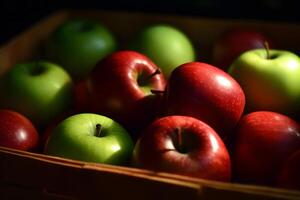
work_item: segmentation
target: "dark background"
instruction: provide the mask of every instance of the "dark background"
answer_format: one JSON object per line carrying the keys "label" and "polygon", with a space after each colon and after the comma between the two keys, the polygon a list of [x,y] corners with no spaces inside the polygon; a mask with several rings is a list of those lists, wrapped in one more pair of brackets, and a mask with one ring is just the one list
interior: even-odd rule
{"label": "dark background", "polygon": [[113,10],[139,11],[146,12],[153,12],[170,14],[187,15],[209,17],[215,18],[242,19],[249,20],[247,19],[295,22],[300,23],[300,8],[298,0],[240,0],[242,1],[224,0],[166,0],[162,1],[154,0],[118,0],[109,0],[105,1],[97,0],[63,0],[59,1],[53,0],[0,0],[0,21],[1,25],[0,34],[0,45],[35,22],[57,10],[62,9],[90,9]]}

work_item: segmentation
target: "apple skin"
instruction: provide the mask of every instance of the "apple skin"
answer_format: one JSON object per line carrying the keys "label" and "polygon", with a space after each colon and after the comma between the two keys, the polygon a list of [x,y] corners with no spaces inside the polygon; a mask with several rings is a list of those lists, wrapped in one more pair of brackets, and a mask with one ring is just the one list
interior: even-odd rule
{"label": "apple skin", "polygon": [[65,112],[64,112],[56,117],[48,123],[47,124],[40,132],[40,139],[39,150],[42,154],[45,150],[45,147],[53,131],[58,125],[61,122],[67,118],[73,115],[75,115],[81,113],[76,110],[69,110]]}
{"label": "apple skin", "polygon": [[243,89],[246,97],[246,106],[247,112],[252,112],[262,110],[266,110],[283,113],[289,115],[295,114],[299,110],[300,96],[300,58],[296,55],[290,52],[282,50],[269,50],[270,58],[267,60],[267,53],[265,49],[257,49],[255,50],[251,50],[244,53],[234,61],[229,70],[229,72],[239,83]]}
{"label": "apple skin", "polygon": [[252,184],[275,185],[277,177],[279,176],[280,170],[287,159],[291,154],[300,149],[300,128],[298,124],[288,116],[273,112],[267,111],[256,111],[258,112],[253,112],[242,117],[237,127],[235,138],[235,143],[232,158],[234,175],[238,181]]}
{"label": "apple skin", "polygon": [[[209,126],[200,120],[186,116],[166,116],[156,120],[145,129],[141,135],[135,146],[132,159],[133,166],[158,171],[162,171],[199,178],[222,181],[226,182],[231,180],[231,164],[229,154],[223,142],[216,132]],[[180,129],[181,131],[182,144],[180,149],[179,142],[179,137],[176,133],[176,129]]]}
{"label": "apple skin", "polygon": [[[127,131],[118,123],[107,117],[91,113],[82,113],[80,114],[72,115],[58,124],[53,130],[45,146],[45,154],[83,161],[119,165],[125,165],[131,157],[133,149],[133,143]],[[101,136],[95,136],[97,123],[102,126]]]}
{"label": "apple skin", "polygon": [[79,112],[90,112],[91,110],[89,100],[91,97],[88,88],[87,79],[83,79],[79,81],[75,83],[74,82],[73,93],[73,101],[74,109]]}
{"label": "apple skin", "polygon": [[278,178],[277,182],[277,186],[280,187],[290,189],[300,190],[300,149],[299,149],[288,158],[283,167]]}
{"label": "apple skin", "polygon": [[1,93],[0,104],[1,108],[12,109],[24,115],[32,121],[38,128],[46,124],[59,114],[69,109],[72,104],[72,93],[73,81],[67,72],[61,67],[55,64],[45,61],[38,61],[36,62],[20,63],[12,67],[4,76],[0,81],[0,89]]}
{"label": "apple skin", "polygon": [[89,20],[85,19],[72,19],[66,21],[62,24],[50,35],[48,40],[45,46],[47,58],[52,61],[57,63],[65,68],[70,74],[73,79],[77,81],[77,80],[85,78],[100,59],[116,50],[117,46],[116,41],[114,37],[112,32],[105,26],[94,21]]}
{"label": "apple skin", "polygon": [[187,63],[180,66],[175,69],[170,76],[167,88],[166,96],[167,114],[170,115],[185,115],[194,117],[206,123],[216,130],[216,131],[224,140],[229,137],[243,113],[245,102],[245,97],[243,91],[237,82],[228,74],[220,69],[208,64],[199,62],[190,62],[192,63]]}
{"label": "apple skin", "polygon": [[31,121],[21,114],[12,110],[0,109],[0,146],[17,149],[19,150],[30,151],[35,151],[38,146],[39,142],[39,135],[36,129],[32,123]]}
{"label": "apple skin", "polygon": [[155,64],[161,68],[164,75],[168,78],[172,71],[178,66],[184,63],[189,62],[195,61],[196,57],[195,52],[193,45],[191,41],[186,34],[177,28],[173,26],[164,24],[154,24],[146,27],[138,33],[133,42],[131,48],[134,50],[142,53],[149,57]]}
{"label": "apple skin", "polygon": [[238,28],[234,28],[224,32],[215,42],[213,47],[212,54],[212,63],[216,66],[226,71],[227,71],[230,66],[235,59],[241,54],[249,50],[253,49],[257,49],[264,48],[264,42],[268,42],[270,47],[273,47],[273,42],[263,33],[259,31],[252,29]]}
{"label": "apple skin", "polygon": [[107,116],[115,120],[125,127],[128,130],[134,130],[129,132],[135,137],[135,133],[150,122],[160,114],[163,99],[163,95],[151,92],[151,90],[161,91],[165,90],[166,81],[162,73],[155,75],[144,83],[140,80],[144,80],[159,69],[149,58],[135,51],[117,51],[100,61],[95,67],[88,80],[88,88],[91,96],[90,101],[92,113],[93,112]]}

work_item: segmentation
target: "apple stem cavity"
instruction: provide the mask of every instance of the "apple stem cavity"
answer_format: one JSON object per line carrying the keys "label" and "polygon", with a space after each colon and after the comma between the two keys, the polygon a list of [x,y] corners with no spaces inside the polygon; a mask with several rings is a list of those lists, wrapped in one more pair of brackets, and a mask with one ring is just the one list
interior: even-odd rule
{"label": "apple stem cavity", "polygon": [[177,140],[177,147],[179,152],[182,152],[183,148],[182,135],[182,130],[180,128],[176,128],[175,131],[176,136]]}
{"label": "apple stem cavity", "polygon": [[96,132],[95,136],[97,137],[101,137],[101,134],[102,128],[101,124],[96,124]]}
{"label": "apple stem cavity", "polygon": [[93,25],[89,23],[85,22],[81,22],[79,25],[78,30],[81,32],[87,32],[92,30],[93,29]]}
{"label": "apple stem cavity", "polygon": [[34,66],[33,67],[29,72],[31,76],[37,76],[43,73],[44,69],[41,65],[40,61],[37,61],[33,63]]}
{"label": "apple stem cavity", "polygon": [[157,68],[155,72],[146,77],[142,79],[139,79],[138,81],[139,85],[144,85],[152,78],[156,75],[159,74],[161,74],[161,70]]}
{"label": "apple stem cavity", "polygon": [[269,50],[270,51],[269,45],[267,41],[266,42],[265,40],[264,45],[266,52],[267,56],[266,57],[267,59],[271,59],[270,54]]}
{"label": "apple stem cavity", "polygon": [[151,74],[149,74],[151,75],[147,77],[146,80],[149,80],[153,77],[158,74],[161,74],[161,70],[157,68],[155,72]]}

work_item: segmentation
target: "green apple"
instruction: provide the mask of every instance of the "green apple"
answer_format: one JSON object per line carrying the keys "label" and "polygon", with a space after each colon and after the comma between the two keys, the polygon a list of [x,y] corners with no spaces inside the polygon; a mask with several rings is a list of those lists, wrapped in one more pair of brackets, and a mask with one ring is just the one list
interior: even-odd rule
{"label": "green apple", "polygon": [[293,114],[299,109],[300,99],[300,60],[297,55],[288,51],[282,50],[254,49],[246,52],[242,54],[234,61],[229,69],[229,73],[238,81],[244,91],[246,98],[246,108],[249,112],[251,111],[266,110],[284,113],[287,114]]}
{"label": "green apple", "polygon": [[0,80],[0,107],[14,110],[21,113],[30,119],[36,126],[44,125],[47,123],[59,114],[70,108],[72,100],[72,92],[73,82],[69,74],[61,67],[55,64],[45,61],[38,61],[36,62],[26,62],[17,64],[10,69]]}
{"label": "green apple", "polygon": [[98,61],[108,54],[116,50],[116,41],[112,33],[108,28],[103,25],[93,21],[84,19],[73,19],[65,22],[56,29],[49,37],[49,39],[46,44],[46,53],[47,59],[57,63],[65,68],[69,73],[74,80],[82,79],[85,78],[92,69],[97,62]]}
{"label": "green apple", "polygon": [[58,124],[56,128],[53,130],[45,148],[45,153],[50,155],[83,161],[119,165],[123,165],[127,163],[131,157],[133,149],[133,143],[127,131],[119,124],[110,118],[101,115],[90,113],[81,113],[69,117]]}
{"label": "green apple", "polygon": [[174,68],[184,63],[194,61],[196,56],[195,51],[193,45],[191,41],[186,34],[174,26],[162,24],[156,24],[147,27],[137,34],[137,35],[133,40],[131,46],[132,50],[138,51],[146,55],[159,67],[160,67],[165,76],[168,78]]}

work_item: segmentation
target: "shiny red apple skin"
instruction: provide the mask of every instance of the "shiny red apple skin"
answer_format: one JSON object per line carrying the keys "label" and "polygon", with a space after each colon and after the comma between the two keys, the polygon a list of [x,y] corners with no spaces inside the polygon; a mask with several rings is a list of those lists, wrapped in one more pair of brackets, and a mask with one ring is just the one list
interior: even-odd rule
{"label": "shiny red apple skin", "polygon": [[[166,116],[156,120],[145,129],[138,140],[134,149],[133,158],[132,162],[134,167],[144,168],[156,171],[160,171],[200,178],[228,182],[231,178],[231,164],[229,154],[223,142],[216,132],[209,126],[200,120],[186,116]],[[179,149],[178,142],[178,135],[176,135],[176,129],[182,129],[182,145],[186,149],[183,151]]]}
{"label": "shiny red apple skin", "polygon": [[91,96],[90,101],[92,111],[109,117],[117,121],[129,130],[137,130],[142,128],[154,119],[159,113],[161,109],[162,94],[154,94],[149,91],[152,90],[164,91],[166,83],[165,76],[161,73],[155,75],[143,84],[145,89],[143,90],[137,79],[142,76],[146,77],[149,76],[159,69],[149,58],[135,51],[117,51],[100,61],[94,68],[88,80],[88,88]]}
{"label": "shiny red apple skin", "polygon": [[0,109],[0,146],[17,149],[19,150],[30,151],[35,151],[38,146],[39,142],[39,135],[36,129],[30,120],[21,114],[12,110]]}
{"label": "shiny red apple skin", "polygon": [[185,115],[193,117],[203,121],[211,126],[223,139],[227,139],[230,136],[244,111],[245,101],[245,96],[241,87],[230,75],[214,66],[205,63],[197,62],[190,62],[182,65],[176,68],[172,73],[168,83],[166,96],[167,114],[170,115]]}
{"label": "shiny red apple skin", "polygon": [[271,185],[276,184],[276,180],[279,175],[280,169],[290,155],[300,148],[300,127],[295,121],[288,116],[273,112],[267,111],[256,111],[243,116],[238,125],[235,138],[235,145],[232,156],[234,175],[238,181],[254,184]]}
{"label": "shiny red apple skin", "polygon": [[216,66],[226,71],[230,66],[235,59],[242,53],[246,51],[251,49],[264,48],[264,42],[268,42],[270,47],[273,47],[273,42],[263,33],[259,31],[252,29],[237,28],[233,28],[223,33],[220,37],[215,43],[213,47],[212,63]]}
{"label": "shiny red apple skin", "polygon": [[300,149],[299,149],[288,158],[283,167],[278,178],[277,182],[277,186],[280,187],[288,189],[300,190]]}

